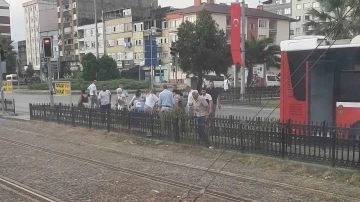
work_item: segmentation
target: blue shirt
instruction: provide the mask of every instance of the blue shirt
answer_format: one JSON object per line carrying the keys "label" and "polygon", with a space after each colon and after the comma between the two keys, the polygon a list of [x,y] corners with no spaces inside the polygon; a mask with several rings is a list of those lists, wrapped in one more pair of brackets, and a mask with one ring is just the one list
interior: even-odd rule
{"label": "blue shirt", "polygon": [[174,104],[173,97],[173,93],[170,91],[166,89],[164,89],[159,95],[159,106],[162,107],[170,107],[172,108]]}

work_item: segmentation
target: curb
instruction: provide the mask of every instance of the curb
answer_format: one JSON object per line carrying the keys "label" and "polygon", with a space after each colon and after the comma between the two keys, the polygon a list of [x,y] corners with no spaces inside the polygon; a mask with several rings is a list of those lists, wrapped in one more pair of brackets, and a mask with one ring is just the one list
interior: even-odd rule
{"label": "curb", "polygon": [[[14,89],[13,94],[22,94],[29,95],[33,94],[42,95],[49,95],[49,91],[35,90],[31,90],[19,91],[15,90]],[[80,95],[81,93],[81,91],[72,91],[72,95]],[[128,92],[128,94],[135,94],[136,92],[136,90],[130,90],[126,92]],[[109,91],[113,94],[116,94],[116,91]],[[141,89],[142,92],[146,91],[142,89]]]}

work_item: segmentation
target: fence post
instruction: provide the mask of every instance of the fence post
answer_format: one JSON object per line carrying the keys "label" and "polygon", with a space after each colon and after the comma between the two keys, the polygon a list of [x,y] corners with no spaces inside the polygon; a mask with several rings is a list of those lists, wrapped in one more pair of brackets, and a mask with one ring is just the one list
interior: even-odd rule
{"label": "fence post", "polygon": [[30,116],[30,120],[33,120],[33,106],[30,102],[29,104]]}
{"label": "fence post", "polygon": [[262,92],[264,91],[260,91],[260,105],[261,107],[262,99]]}
{"label": "fence post", "polygon": [[336,161],[335,159],[336,155],[336,132],[333,132],[332,135],[332,167],[335,167]]}
{"label": "fence post", "polygon": [[110,132],[111,126],[110,116],[111,110],[107,110],[107,131]]}
{"label": "fence post", "polygon": [[180,138],[179,125],[179,118],[175,118],[174,126],[175,132],[174,130],[175,134],[175,140],[178,144],[180,142]]}
{"label": "fence post", "polygon": [[244,140],[243,129],[244,131],[243,125],[244,124],[240,123],[240,137],[241,141],[240,139],[241,149],[242,154],[244,151]]}
{"label": "fence post", "polygon": [[71,114],[72,122],[72,126],[75,127],[75,117],[74,106],[75,105],[71,104]]}
{"label": "fence post", "polygon": [[60,108],[58,104],[55,109],[56,110],[57,122],[59,125],[60,123],[60,114],[59,110]]}
{"label": "fence post", "polygon": [[285,157],[285,129],[286,128],[282,127],[282,159],[286,158]]}
{"label": "fence post", "polygon": [[131,111],[129,111],[128,114],[128,129],[130,132],[131,128]]}
{"label": "fence post", "polygon": [[154,118],[155,114],[153,113],[150,118],[150,120],[151,124],[150,122],[151,126],[150,125],[151,128],[151,135],[153,138],[154,134]]}
{"label": "fence post", "polygon": [[92,110],[90,107],[89,112],[89,127],[91,130],[92,126]]}
{"label": "fence post", "polygon": [[13,111],[15,115],[16,112],[15,99],[11,100],[13,101],[13,105],[14,111]]}
{"label": "fence post", "polygon": [[44,116],[44,120],[46,123],[46,106],[47,105],[43,104],[43,108]]}

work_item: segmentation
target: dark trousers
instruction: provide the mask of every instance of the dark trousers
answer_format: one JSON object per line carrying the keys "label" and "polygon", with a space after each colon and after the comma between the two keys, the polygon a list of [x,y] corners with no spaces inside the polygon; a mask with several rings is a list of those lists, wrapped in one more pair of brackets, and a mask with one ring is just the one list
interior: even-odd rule
{"label": "dark trousers", "polygon": [[103,123],[106,121],[106,112],[111,109],[111,104],[106,104],[108,105],[101,105],[100,107],[100,111],[102,115],[101,117],[103,118],[101,118]]}
{"label": "dark trousers", "polygon": [[201,142],[202,143],[207,147],[209,147],[209,142],[207,134],[205,133],[205,129],[206,119],[203,115],[202,117],[196,117],[197,130],[199,138]]}

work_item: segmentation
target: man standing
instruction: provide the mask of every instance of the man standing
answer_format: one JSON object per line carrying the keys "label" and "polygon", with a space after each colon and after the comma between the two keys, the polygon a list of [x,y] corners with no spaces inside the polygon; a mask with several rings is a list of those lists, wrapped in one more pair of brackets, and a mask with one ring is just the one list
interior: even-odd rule
{"label": "man standing", "polygon": [[186,92],[188,93],[187,108],[187,114],[188,112],[189,116],[193,116],[194,113],[193,108],[193,98],[192,93],[193,91],[190,86],[186,86]]}
{"label": "man standing", "polygon": [[153,94],[151,90],[146,90],[146,95],[145,106],[144,111],[150,113],[152,113],[157,102],[158,102],[159,98],[154,94]]}
{"label": "man standing", "polygon": [[209,89],[208,88],[206,92],[211,95],[213,103],[211,111],[212,111],[211,113],[211,117],[214,118],[216,117],[216,108],[221,109],[220,100],[220,91],[214,87],[214,83],[215,82],[211,81],[209,83],[210,88]]}
{"label": "man standing", "polygon": [[224,81],[224,89],[225,93],[227,91],[229,91],[230,87],[230,82],[228,78],[227,77],[223,77],[225,78]]}
{"label": "man standing", "polygon": [[97,82],[98,81],[94,80],[91,85],[87,88],[89,90],[90,98],[91,105],[90,105],[92,109],[96,107],[94,106],[98,107],[98,103],[97,90],[96,84]]}
{"label": "man standing", "polygon": [[104,84],[103,89],[99,94],[98,98],[100,102],[101,105],[100,108],[103,111],[111,109],[111,92],[108,90],[106,84],[105,86]]}
{"label": "man standing", "polygon": [[205,99],[199,95],[198,91],[194,90],[193,90],[192,94],[194,101],[194,108],[196,119],[196,123],[197,125],[199,138],[202,143],[208,148],[209,146],[209,142],[207,134],[205,132],[205,122],[208,116],[209,108],[209,106]]}
{"label": "man standing", "polygon": [[162,112],[169,112],[173,107],[174,106],[173,93],[169,91],[167,85],[163,85],[163,90],[159,95],[159,110]]}

